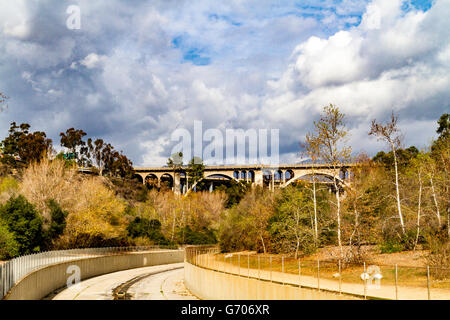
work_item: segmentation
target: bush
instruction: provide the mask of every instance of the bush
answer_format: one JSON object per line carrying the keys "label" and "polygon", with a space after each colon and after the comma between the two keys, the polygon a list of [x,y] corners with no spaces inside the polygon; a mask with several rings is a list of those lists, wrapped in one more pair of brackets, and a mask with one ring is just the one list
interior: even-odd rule
{"label": "bush", "polygon": [[107,177],[113,187],[117,195],[119,195],[126,200],[130,202],[145,202],[148,198],[148,191],[147,186],[136,180],[123,178]]}
{"label": "bush", "polygon": [[157,244],[165,245],[170,243],[164,236],[161,231],[161,224],[159,220],[155,219],[151,219],[136,217],[127,227],[128,234],[133,238],[145,237]]}
{"label": "bush", "polygon": [[63,210],[56,201],[52,200],[48,200],[48,206],[50,211],[51,221],[49,228],[44,234],[45,240],[45,245],[47,250],[51,246],[53,241],[63,234],[66,227],[66,217],[68,216],[68,212]]}
{"label": "bush", "polygon": [[391,253],[400,252],[404,250],[404,246],[400,243],[392,240],[386,240],[386,241],[382,243],[380,249],[381,249],[381,253]]}
{"label": "bush", "polygon": [[0,191],[1,193],[6,192],[14,192],[18,190],[19,186],[18,182],[12,177],[8,176],[4,178],[3,178],[0,184]]}
{"label": "bush", "polygon": [[450,278],[450,241],[448,237],[445,225],[441,230],[433,234],[429,234],[427,237],[427,244],[430,250],[427,260],[433,277],[439,279],[446,279]]}
{"label": "bush", "polygon": [[19,245],[15,239],[14,234],[9,231],[6,225],[6,224],[1,221],[0,222],[0,260],[13,258],[19,255]]}
{"label": "bush", "polygon": [[200,245],[213,244],[217,243],[217,239],[213,230],[206,228],[201,229],[203,230],[196,231],[192,230],[189,226],[186,226],[186,227],[180,230],[179,233],[178,238],[180,239],[184,239],[183,243],[185,244],[196,245]]}
{"label": "bush", "polygon": [[405,235],[400,236],[392,236],[390,237],[384,236],[384,241],[381,245],[381,253],[392,253],[404,251],[413,250],[414,248],[416,236],[416,230],[408,230]]}
{"label": "bush", "polygon": [[0,203],[5,204],[13,195],[17,194],[17,191],[19,187],[17,180],[10,176],[9,176],[2,178],[0,185]]}
{"label": "bush", "polygon": [[230,186],[222,185],[215,188],[216,193],[217,192],[223,192],[227,195],[227,200],[225,206],[226,208],[230,208],[238,204],[245,195],[251,188],[251,183],[238,182],[234,180],[230,180]]}
{"label": "bush", "polygon": [[55,238],[59,236],[64,232],[66,225],[66,217],[68,216],[68,212],[63,210],[55,200],[51,199],[48,203],[48,206],[50,210],[51,219],[51,223],[50,227],[48,231],[50,238]]}
{"label": "bush", "polygon": [[62,209],[71,211],[79,201],[80,197],[80,190],[82,182],[75,168],[67,168],[64,160],[55,160],[51,161],[47,159],[43,159],[38,163],[33,163],[24,171],[20,188],[20,194],[24,195],[29,201],[35,205],[38,211],[43,216],[45,228],[48,228],[52,220],[51,213],[51,209],[48,204],[50,200],[54,200],[60,205]]}
{"label": "bush", "polygon": [[126,221],[124,217],[124,213],[126,208],[124,201],[116,197],[113,191],[109,189],[102,183],[102,179],[97,177],[91,177],[83,180],[78,190],[77,200],[72,208],[70,209],[63,238],[61,240],[61,245],[72,247],[84,247],[103,246],[107,244],[126,242]]}
{"label": "bush", "polygon": [[14,235],[14,239],[18,244],[19,246],[18,255],[28,254],[32,252],[40,251],[43,239],[42,234],[42,228],[43,224],[42,219],[32,204],[28,202],[26,198],[21,195],[17,197],[11,197],[6,204],[0,207],[0,219],[2,219],[8,228],[8,230]]}

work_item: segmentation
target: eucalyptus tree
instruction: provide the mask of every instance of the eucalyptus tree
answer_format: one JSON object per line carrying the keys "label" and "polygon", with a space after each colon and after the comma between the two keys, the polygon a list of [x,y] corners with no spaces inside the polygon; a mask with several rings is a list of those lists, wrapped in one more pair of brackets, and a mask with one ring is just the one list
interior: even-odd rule
{"label": "eucalyptus tree", "polygon": [[60,135],[61,139],[60,140],[61,145],[69,150],[73,154],[77,161],[80,166],[86,160],[82,158],[84,155],[88,155],[89,148],[86,146],[86,142],[83,139],[84,135],[85,137],[87,133],[80,129],[71,128],[66,130],[66,132],[61,132]]}
{"label": "eucalyptus tree", "polygon": [[14,167],[18,167],[29,164],[35,161],[40,161],[45,155],[51,151],[52,144],[52,140],[47,138],[45,132],[38,131],[34,132],[30,132],[30,124],[24,123],[18,125],[14,122],[12,122],[9,130],[9,134],[1,143],[3,157],[1,159],[2,163],[10,165]]}

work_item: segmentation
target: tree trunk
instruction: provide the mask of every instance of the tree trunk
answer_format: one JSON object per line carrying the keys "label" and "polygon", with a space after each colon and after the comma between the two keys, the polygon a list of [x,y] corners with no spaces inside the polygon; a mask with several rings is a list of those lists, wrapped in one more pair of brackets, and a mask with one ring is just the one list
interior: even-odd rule
{"label": "tree trunk", "polygon": [[447,211],[447,224],[448,236],[450,239],[450,213],[448,209]]}
{"label": "tree trunk", "polygon": [[433,180],[434,179],[430,178],[431,190],[432,188],[432,194],[434,202],[436,209],[436,214],[438,221],[438,225],[440,229],[441,226],[441,219],[440,214],[439,207],[436,196]]}
{"label": "tree trunk", "polygon": [[334,178],[334,185],[336,189],[337,211],[337,220],[338,228],[337,232],[338,238],[338,243],[340,251],[340,258],[343,259],[343,250],[341,238],[341,230],[340,203],[340,197],[339,186],[337,185],[336,178]]}
{"label": "tree trunk", "polygon": [[314,214],[314,227],[316,247],[317,247],[318,243],[317,244],[318,238],[318,225],[317,210],[316,191],[316,185],[315,176],[313,176],[313,196]]}
{"label": "tree trunk", "polygon": [[263,237],[261,236],[263,235],[260,235],[260,239],[262,243],[264,254],[266,253],[266,249]]}
{"label": "tree trunk", "polygon": [[172,231],[171,242],[173,242],[175,233],[175,227],[176,223],[175,210],[173,210],[173,216]]}
{"label": "tree trunk", "polygon": [[422,184],[421,173],[419,170],[418,180],[419,178],[419,191],[418,202],[417,221],[417,225],[416,238],[414,246],[414,250],[416,250],[416,249],[418,242],[420,230],[420,226],[421,208],[421,204],[422,188]]}
{"label": "tree trunk", "polygon": [[360,242],[359,227],[359,213],[356,206],[356,198],[354,201],[354,206],[355,222],[355,226],[353,231],[351,235],[349,240],[349,244],[350,248],[352,247],[353,243],[353,237],[357,232],[358,234],[358,243]]}
{"label": "tree trunk", "polygon": [[398,213],[402,230],[403,235],[407,234],[406,233],[403,218],[401,208],[400,195],[399,190],[398,171],[397,159],[396,155],[395,148],[394,144],[391,144],[392,149],[394,157],[395,175],[396,194],[397,206]]}

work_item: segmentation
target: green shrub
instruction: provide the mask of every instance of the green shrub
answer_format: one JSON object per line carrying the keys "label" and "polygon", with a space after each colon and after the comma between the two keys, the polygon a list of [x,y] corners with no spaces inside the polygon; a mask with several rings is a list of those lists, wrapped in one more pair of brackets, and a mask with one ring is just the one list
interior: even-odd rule
{"label": "green shrub", "polygon": [[251,187],[251,183],[238,182],[234,180],[230,180],[230,186],[222,185],[215,188],[215,191],[220,191],[224,192],[227,196],[227,200],[225,206],[226,208],[230,208],[238,204],[245,195],[250,189]]}
{"label": "green shrub", "polygon": [[32,252],[40,251],[43,239],[42,232],[43,221],[33,205],[27,201],[28,200],[24,197],[20,195],[11,197],[5,204],[0,207],[0,219],[2,219],[10,232],[14,235],[14,239],[18,244],[19,246],[18,255],[28,254]]}
{"label": "green shrub", "polygon": [[217,239],[215,234],[213,230],[205,228],[199,231],[194,231],[188,226],[187,226],[179,231],[178,238],[184,243],[182,244],[199,245],[213,244],[217,243]]}
{"label": "green shrub", "polygon": [[400,243],[392,240],[387,240],[381,244],[381,253],[391,253],[400,252],[404,250],[404,248],[403,244]]}
{"label": "green shrub", "polygon": [[6,176],[8,177],[3,178],[0,184],[0,193],[3,192],[9,192],[18,190],[19,186],[18,182],[12,177]]}
{"label": "green shrub", "polygon": [[430,270],[433,277],[440,280],[446,279],[450,279],[450,241],[448,235],[446,226],[443,226],[438,230],[434,232],[430,232],[427,236],[427,246],[430,251],[427,257],[427,264],[431,267]]}
{"label": "green shrub", "polygon": [[48,201],[48,206],[50,210],[51,219],[51,223],[49,231],[49,235],[52,239],[57,237],[63,234],[64,231],[66,226],[66,218],[68,215],[68,211],[64,211],[60,206],[55,200],[52,199]]}
{"label": "green shrub", "polygon": [[19,245],[15,239],[14,238],[14,234],[9,231],[5,223],[1,221],[0,222],[0,260],[13,258],[19,255]]}
{"label": "green shrub", "polygon": [[151,240],[155,243],[163,245],[169,244],[169,242],[164,236],[161,231],[161,224],[159,220],[155,219],[151,219],[136,217],[127,227],[128,234],[133,238],[145,237]]}
{"label": "green shrub", "polygon": [[44,237],[45,249],[50,249],[52,245],[53,241],[63,234],[66,227],[66,219],[68,215],[68,211],[63,210],[60,206],[55,200],[51,199],[47,204],[50,211],[51,220],[49,228],[44,234],[43,237]]}

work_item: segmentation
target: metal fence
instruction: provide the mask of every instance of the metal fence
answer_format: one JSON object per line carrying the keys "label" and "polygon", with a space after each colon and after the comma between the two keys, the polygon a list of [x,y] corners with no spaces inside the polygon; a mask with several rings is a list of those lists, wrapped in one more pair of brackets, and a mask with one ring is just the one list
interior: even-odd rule
{"label": "metal fence", "polygon": [[186,261],[197,266],[243,277],[279,283],[285,285],[289,285],[333,292],[340,295],[349,295],[367,299],[430,300],[450,300],[450,269],[446,268],[426,267],[414,267],[394,265],[382,265],[365,262],[360,265],[346,265],[340,261],[326,261],[306,259],[295,259],[291,257],[274,255],[263,255],[251,253],[231,253],[223,254],[218,252],[217,248],[207,247],[187,247],[186,252]]}
{"label": "metal fence", "polygon": [[5,296],[14,285],[24,277],[34,271],[47,266],[63,262],[90,258],[100,256],[120,254],[127,252],[150,251],[164,249],[178,249],[178,246],[141,246],[139,247],[113,247],[97,248],[75,249],[42,252],[18,257],[1,264],[0,261],[0,301]]}

